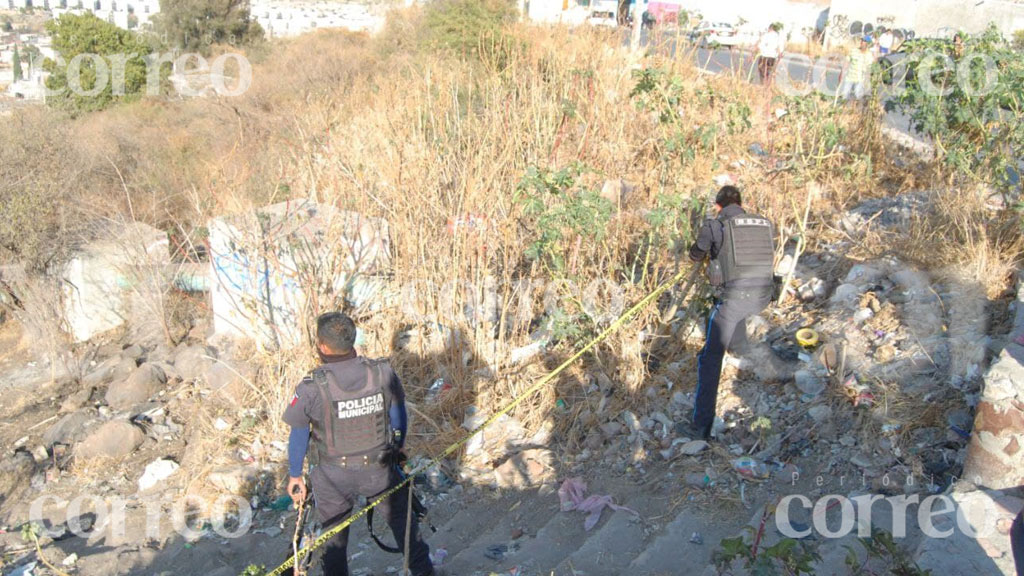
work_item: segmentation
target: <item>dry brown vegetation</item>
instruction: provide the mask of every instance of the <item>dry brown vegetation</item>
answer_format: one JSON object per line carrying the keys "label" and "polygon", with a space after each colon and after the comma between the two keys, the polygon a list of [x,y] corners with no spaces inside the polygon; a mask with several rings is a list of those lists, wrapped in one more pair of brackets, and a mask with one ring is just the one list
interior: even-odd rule
{"label": "dry brown vegetation", "polygon": [[[182,244],[202,242],[206,219],[300,196],[388,219],[392,236],[395,286],[475,286],[449,307],[437,293],[419,292],[417,314],[431,321],[412,323],[400,307],[360,319],[369,336],[368,355],[391,355],[428,424],[418,429],[425,447],[453,440],[467,404],[494,406],[524,388],[578,342],[606,325],[585,310],[578,293],[563,291],[560,309],[563,333],[546,365],[509,368],[502,362],[539,324],[516,318],[519,279],[572,280],[582,287],[598,278],[624,287],[624,302],[634,302],[677,271],[692,222],[691,206],[703,209],[715,175],[727,172],[737,177],[753,209],[773,218],[786,238],[796,234],[810,198],[808,244],[816,250],[838,237],[833,214],[863,199],[938,185],[933,170],[911,159],[904,168],[889,161],[896,153],[879,135],[878,109],[863,110],[813,98],[787,99],[736,78],[702,75],[687,58],[633,57],[602,31],[510,26],[500,38],[480,38],[479,58],[448,57],[419,46],[419,16],[398,14],[379,38],[327,31],[273,45],[256,65],[254,86],[243,98],[143,101],[68,122],[31,110],[0,124],[0,194],[3,198],[3,257],[44,266],[65,256],[97,220],[132,218],[166,229]],[[1017,222],[989,229],[992,214],[979,208],[975,192],[943,192],[927,225],[914,226],[897,242],[879,235],[850,254],[861,258],[893,253],[928,263],[930,267],[971,263],[977,280],[995,293],[1003,289],[1020,251]],[[649,373],[644,355],[658,312],[651,308],[602,345],[585,367],[572,368],[557,386],[519,408],[518,415],[533,428],[550,419],[557,397],[583,397],[591,374],[600,371],[629,391],[614,402],[644,402]],[[554,219],[559,237],[539,259],[529,251],[545,230],[523,200],[532,168],[548,176],[579,165],[574,186],[538,196],[545,207],[575,203],[611,179],[629,184],[595,230]],[[243,443],[284,438],[276,416],[313,358],[305,352],[255,354],[261,365],[251,396],[268,425],[247,431]],[[477,297],[485,277],[499,280],[499,325],[466,319],[462,306]],[[470,214],[484,215],[488,225],[478,233],[450,233],[449,218]],[[555,425],[568,443],[581,438],[579,403]],[[454,387],[434,405],[418,404],[426,387],[442,374]],[[647,96],[631,96],[643,69],[659,71]],[[417,323],[423,336],[396,352],[395,337]],[[689,360],[693,352],[676,348],[662,361]],[[459,337],[431,332],[430,325],[460,329]],[[747,152],[755,141],[764,147],[764,157]],[[211,444],[198,454],[224,450]],[[539,291],[532,312],[541,312]]]}

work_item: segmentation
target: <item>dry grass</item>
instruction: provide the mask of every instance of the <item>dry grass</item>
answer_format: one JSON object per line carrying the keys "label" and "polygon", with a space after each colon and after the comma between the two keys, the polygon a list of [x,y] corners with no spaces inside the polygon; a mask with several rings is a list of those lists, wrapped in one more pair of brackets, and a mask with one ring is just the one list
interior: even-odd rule
{"label": "dry grass", "polygon": [[[895,167],[880,135],[878,115],[825,100],[789,100],[733,77],[701,74],[688,57],[630,56],[609,32],[512,26],[500,47],[481,42],[483,57],[469,61],[442,57],[414,46],[419,17],[414,11],[394,18],[380,38],[326,31],[278,43],[256,67],[255,85],[238,99],[139,103],[95,115],[73,124],[74,139],[86,142],[75,154],[92,187],[80,193],[96,217],[124,211],[125,191],[111,167],[119,167],[139,218],[197,240],[208,216],[242,211],[289,198],[302,197],[388,219],[394,256],[392,288],[417,287],[396,306],[359,319],[369,338],[364,354],[391,357],[421,418],[414,439],[427,452],[455,439],[467,405],[490,409],[515,395],[566,356],[575,341],[567,338],[552,349],[545,360],[525,367],[507,366],[509,350],[527,343],[542,302],[542,289],[530,289],[534,302],[520,322],[521,280],[570,279],[582,286],[597,279],[620,285],[624,303],[635,302],[678,269],[678,253],[664,241],[651,247],[649,215],[661,195],[704,201],[714,189],[712,177],[727,172],[737,177],[751,208],[775,220],[785,238],[794,235],[810,201],[810,245],[835,237],[830,215],[866,198],[900,192],[925,179],[916,168]],[[632,187],[597,241],[563,230],[568,269],[556,275],[524,254],[538,233],[515,200],[515,190],[530,167],[556,170],[576,163],[587,166],[578,185],[598,191],[606,179],[623,179]],[[515,413],[532,431],[550,423],[564,441],[581,439],[580,414],[598,399],[589,391],[589,374],[601,368],[618,387],[611,410],[646,401],[651,379],[643,359],[647,346],[640,335],[656,326],[657,310],[646,310],[550,389],[519,407]],[[986,287],[1007,276],[1020,250],[1019,235],[1008,226],[988,229],[989,215],[972,208],[965,194],[951,191],[925,225],[912,226],[899,249],[914,258],[971,265]],[[279,416],[296,383],[315,361],[310,352],[272,353],[244,353],[259,369],[247,406],[261,415],[261,424],[237,440],[241,445],[284,438]],[[658,66],[682,88],[671,123],[636,107],[633,70]],[[225,447],[202,433],[223,407],[211,404],[194,429],[196,462],[217,462]],[[711,126],[719,129],[684,162],[673,156],[667,143],[675,130],[688,134]],[[479,301],[488,278],[497,284],[498,323],[467,318],[464,305]],[[591,335],[601,326],[586,321],[580,295],[562,288],[560,307]],[[469,214],[484,216],[488,225],[479,233],[451,233],[448,219]],[[437,403],[424,403],[425,390],[440,376],[453,386]],[[400,349],[395,344],[401,332],[419,328],[425,336]],[[725,128],[746,107],[751,126],[731,131]],[[693,351],[677,348],[662,363],[689,359]],[[883,250],[881,237],[876,246],[851,250],[866,256]],[[446,298],[444,286],[467,286],[456,298]],[[558,398],[574,400],[564,415],[554,406]],[[768,153],[762,157],[747,150],[755,141]],[[449,330],[444,337],[428,337],[436,325]]]}

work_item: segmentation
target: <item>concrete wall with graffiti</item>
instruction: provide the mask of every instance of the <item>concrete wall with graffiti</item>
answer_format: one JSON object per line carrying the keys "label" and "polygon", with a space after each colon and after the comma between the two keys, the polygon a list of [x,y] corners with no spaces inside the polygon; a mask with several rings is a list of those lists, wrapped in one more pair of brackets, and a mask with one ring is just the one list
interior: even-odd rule
{"label": "concrete wall with graffiti", "polygon": [[833,35],[847,35],[851,26],[870,24],[875,28],[880,25],[890,28],[912,29],[918,37],[951,37],[958,29],[968,33],[977,33],[986,29],[993,22],[1005,36],[1010,37],[1014,31],[1024,29],[1024,4],[1002,0],[990,0],[983,2],[965,2],[961,0],[923,0],[912,2],[895,2],[887,0],[833,0],[830,10],[830,19]]}
{"label": "concrete wall with graffiti", "polygon": [[[99,334],[123,326],[131,314],[146,315],[153,311],[144,308],[155,298],[160,298],[161,286],[152,286],[154,282],[163,283],[159,277],[170,263],[168,236],[165,232],[141,223],[133,223],[119,229],[118,233],[85,245],[63,268],[61,276],[62,281],[65,328],[76,342],[84,342]],[[139,303],[130,311],[126,303],[130,299]]]}
{"label": "concrete wall with graffiti", "polygon": [[209,225],[211,297],[214,336],[251,338],[265,348],[289,348],[309,342],[311,321],[317,314],[342,307],[346,302],[357,307],[369,303],[386,281],[384,277],[390,268],[390,246],[387,222],[304,200],[272,205],[253,212],[212,220]]}

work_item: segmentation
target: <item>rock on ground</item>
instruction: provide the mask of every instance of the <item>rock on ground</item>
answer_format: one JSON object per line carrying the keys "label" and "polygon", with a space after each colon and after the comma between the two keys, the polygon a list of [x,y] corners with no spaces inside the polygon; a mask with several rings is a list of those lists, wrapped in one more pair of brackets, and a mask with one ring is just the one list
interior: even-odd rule
{"label": "rock on ground", "polygon": [[67,444],[71,444],[83,438],[85,434],[86,426],[93,419],[92,411],[86,409],[81,410],[65,415],[43,433],[43,444],[48,447],[56,443]]}
{"label": "rock on ground", "polygon": [[554,457],[551,451],[543,449],[532,449],[516,454],[495,469],[495,480],[499,488],[509,488],[522,489],[539,486],[555,480]]}
{"label": "rock on ground", "polygon": [[22,488],[27,487],[35,467],[32,456],[25,452],[20,451],[0,461],[0,494],[3,494],[5,498],[12,498]]}
{"label": "rock on ground", "polygon": [[87,386],[67,397],[62,403],[60,407],[60,413],[66,413],[73,412],[86,406],[90,401],[94,388],[90,386]]}
{"label": "rock on ground", "polygon": [[254,376],[254,369],[246,363],[237,363],[229,364],[219,361],[209,366],[203,373],[202,378],[208,388],[212,391],[224,396],[227,400],[237,403],[243,401],[248,389],[248,383],[252,381]]}
{"label": "rock on ground", "polygon": [[145,435],[142,430],[126,420],[114,420],[104,424],[87,436],[77,447],[75,452],[77,457],[87,459],[99,457],[122,458],[130,454],[142,444],[145,439]]}
{"label": "rock on ground", "polygon": [[212,471],[208,476],[209,483],[218,489],[231,494],[241,495],[246,496],[259,477],[259,472],[257,468],[253,466],[241,465],[233,465],[231,466],[222,466]]}
{"label": "rock on ground", "polygon": [[152,364],[144,364],[135,370],[127,380],[112,383],[108,389],[105,398],[108,405],[115,409],[128,409],[137,404],[144,402],[157,393],[167,383],[167,377],[161,368]]}
{"label": "rock on ground", "polygon": [[173,364],[179,374],[184,381],[193,380],[202,376],[215,362],[209,358],[216,357],[215,353],[207,347],[199,345],[191,345],[180,348],[174,356]]}

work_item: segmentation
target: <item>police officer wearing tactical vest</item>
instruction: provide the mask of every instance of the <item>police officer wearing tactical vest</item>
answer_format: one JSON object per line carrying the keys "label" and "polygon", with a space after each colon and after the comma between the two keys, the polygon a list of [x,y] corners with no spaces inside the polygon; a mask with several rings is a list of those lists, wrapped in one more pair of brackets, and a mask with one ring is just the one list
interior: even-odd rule
{"label": "police officer wearing tactical vest", "polygon": [[[290,426],[288,492],[297,502],[305,499],[307,489],[302,476],[303,460],[309,450],[311,483],[316,508],[325,529],[343,520],[352,510],[359,496],[373,498],[399,483],[401,479],[396,463],[406,435],[407,419],[403,389],[396,374],[386,361],[371,360],[357,356],[354,346],[356,330],[353,320],[341,313],[329,313],[317,318],[318,352],[323,363],[300,382],[282,420]],[[377,513],[386,518],[400,547],[404,550],[409,489],[404,487],[377,507]],[[321,558],[325,576],[348,576],[347,552],[348,528],[327,542]],[[434,574],[427,544],[422,542],[415,515],[411,524],[409,564],[413,576],[429,576]]]}
{"label": "police officer wearing tactical vest", "polygon": [[717,194],[715,202],[717,217],[706,221],[689,251],[690,258],[697,263],[709,258],[707,269],[709,282],[716,288],[717,295],[708,320],[705,345],[698,356],[698,384],[691,432],[696,436],[705,439],[709,438],[714,423],[720,375],[725,352],[742,350],[746,343],[746,319],[763,311],[773,298],[773,282],[774,236],[771,222],[760,216],[746,213],[742,207],[740,191],[735,186],[724,186]]}

